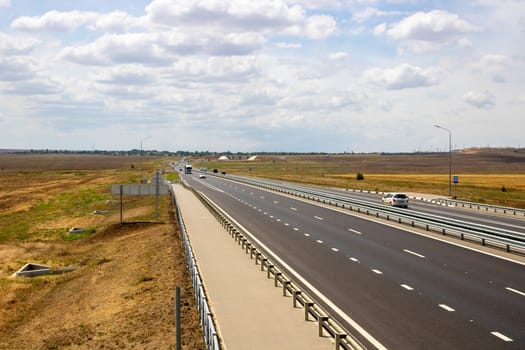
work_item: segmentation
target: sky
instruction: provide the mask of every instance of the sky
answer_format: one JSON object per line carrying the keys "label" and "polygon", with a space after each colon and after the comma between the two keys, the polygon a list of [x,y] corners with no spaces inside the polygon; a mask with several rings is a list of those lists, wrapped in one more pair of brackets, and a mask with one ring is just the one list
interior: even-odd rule
{"label": "sky", "polygon": [[447,151],[450,134],[453,147],[525,147],[525,0],[420,1],[410,0],[81,0],[0,0],[0,149],[126,150],[135,148],[167,150],[254,152],[422,152]]}

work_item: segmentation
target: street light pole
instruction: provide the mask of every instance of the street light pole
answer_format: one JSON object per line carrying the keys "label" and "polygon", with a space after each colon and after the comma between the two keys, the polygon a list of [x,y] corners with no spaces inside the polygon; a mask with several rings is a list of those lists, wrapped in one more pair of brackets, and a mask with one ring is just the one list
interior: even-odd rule
{"label": "street light pole", "polygon": [[451,130],[442,126],[438,125],[434,125],[434,127],[447,131],[449,135],[449,180],[448,182],[449,196],[452,196],[452,184],[451,186],[452,180],[452,159],[451,140],[451,134],[452,136]]}
{"label": "street light pole", "polygon": [[149,139],[151,137],[149,136],[146,137],[141,139],[140,142],[140,182],[141,184],[143,180],[142,173],[142,167],[143,161],[142,159],[143,155],[143,151],[142,144],[143,140]]}

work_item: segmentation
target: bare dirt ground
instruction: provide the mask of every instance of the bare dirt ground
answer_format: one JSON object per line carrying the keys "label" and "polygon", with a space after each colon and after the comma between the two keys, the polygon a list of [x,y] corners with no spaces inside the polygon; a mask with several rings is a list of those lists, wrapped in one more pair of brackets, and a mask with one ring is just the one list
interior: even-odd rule
{"label": "bare dirt ground", "polygon": [[[107,192],[107,182],[117,181],[118,176],[110,174],[129,168],[124,161],[121,169],[114,169],[107,173],[108,179],[101,180],[101,162],[80,158],[75,161],[86,173],[58,173],[53,176],[51,170],[56,164],[47,167],[40,165],[44,170],[21,170],[0,157],[2,168],[0,199],[0,314],[0,349],[171,349],[175,347],[175,287],[181,286],[182,349],[205,349],[177,225],[169,198],[163,197],[159,224],[150,219],[152,210],[151,202],[131,198],[126,201],[125,224],[119,224],[119,211],[112,210],[105,215],[93,215],[89,206],[78,202],[78,211],[66,212],[60,205],[67,193],[83,186],[95,192]],[[72,266],[76,268],[74,272],[29,278],[12,277],[13,273],[26,262],[44,263],[54,269]],[[96,228],[93,233],[76,240],[68,240],[65,234],[59,232],[72,225]],[[32,214],[43,220],[33,222],[36,228],[22,235],[15,233],[24,222],[30,220]],[[7,178],[15,176],[26,181],[17,185]],[[47,218],[43,213],[47,210],[55,212]],[[106,169],[119,164],[108,162]],[[89,210],[89,214],[81,214],[82,210]]]}

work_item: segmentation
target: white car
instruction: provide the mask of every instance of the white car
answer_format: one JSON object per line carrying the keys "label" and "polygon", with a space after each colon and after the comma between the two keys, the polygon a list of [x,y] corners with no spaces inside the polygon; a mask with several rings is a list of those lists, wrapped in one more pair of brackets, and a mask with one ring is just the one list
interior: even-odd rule
{"label": "white car", "polygon": [[409,197],[404,193],[388,193],[383,196],[382,200],[383,204],[385,204],[398,207],[402,207],[407,208],[409,203]]}
{"label": "white car", "polygon": [[205,174],[201,174],[200,173],[199,178],[203,179],[201,178],[206,178],[206,175]]}

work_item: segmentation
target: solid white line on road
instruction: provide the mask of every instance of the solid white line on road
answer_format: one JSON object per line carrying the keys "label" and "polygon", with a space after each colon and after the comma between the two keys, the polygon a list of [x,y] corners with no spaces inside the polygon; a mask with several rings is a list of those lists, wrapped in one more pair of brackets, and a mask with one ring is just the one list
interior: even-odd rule
{"label": "solid white line on road", "polygon": [[413,288],[410,286],[405,284],[401,284],[401,287],[405,289],[410,291],[414,289],[415,288]]}
{"label": "solid white line on road", "polygon": [[381,271],[376,269],[372,269],[372,273],[373,272],[377,274],[383,274]]}
{"label": "solid white line on road", "polygon": [[497,337],[506,342],[511,342],[514,340],[510,338],[499,332],[495,331],[493,332],[491,332],[491,334]]}
{"label": "solid white line on road", "polygon": [[321,220],[325,220],[323,218],[318,216],[314,216],[315,219],[323,221]]}
{"label": "solid white line on road", "polygon": [[297,209],[293,207],[290,207],[291,210],[296,211],[297,211]]}
{"label": "solid white line on road", "polygon": [[332,251],[337,252],[340,250],[336,248],[331,248]]}
{"label": "solid white line on road", "polygon": [[420,258],[425,258],[425,256],[409,250],[405,249],[403,251],[407,253],[411,254]]}
{"label": "solid white line on road", "polygon": [[351,257],[349,259],[354,262],[359,262],[359,260],[357,258]]}
{"label": "solid white line on road", "polygon": [[439,304],[439,308],[440,307],[445,310],[449,312],[453,312],[456,310],[447,305],[443,304]]}
{"label": "solid white line on road", "polygon": [[525,292],[520,291],[509,287],[506,287],[505,289],[520,295],[525,296]]}
{"label": "solid white line on road", "polygon": [[316,240],[317,243],[321,244],[324,242],[321,240]]}
{"label": "solid white line on road", "polygon": [[358,235],[362,235],[362,232],[349,228],[348,231],[358,234]]}

